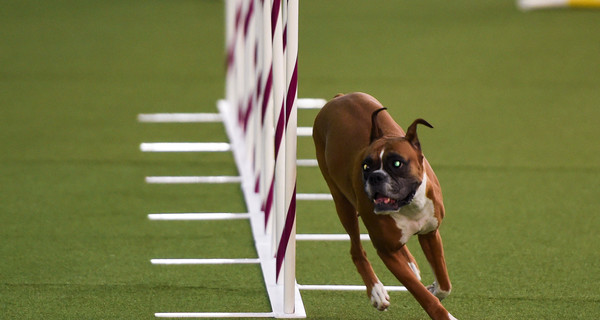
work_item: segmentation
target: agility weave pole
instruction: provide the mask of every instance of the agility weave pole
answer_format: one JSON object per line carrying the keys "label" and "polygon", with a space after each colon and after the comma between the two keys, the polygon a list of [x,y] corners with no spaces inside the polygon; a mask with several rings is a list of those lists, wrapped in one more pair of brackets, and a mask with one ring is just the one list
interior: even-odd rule
{"label": "agility weave pole", "polygon": [[557,8],[566,8],[570,7],[575,8],[600,8],[600,0],[518,0],[517,5],[520,9],[525,11],[530,10],[538,9]]}
{"label": "agility weave pole", "polygon": [[[139,122],[223,122],[231,143],[141,143],[140,150],[144,152],[232,152],[240,175],[236,176],[170,176],[146,177],[146,183],[156,184],[209,183],[241,183],[248,213],[164,213],[147,215],[150,220],[205,220],[250,219],[258,258],[226,259],[152,259],[150,263],[162,265],[211,264],[260,264],[273,312],[259,313],[156,313],[155,317],[180,318],[219,318],[256,317],[301,318],[306,316],[295,277],[296,157],[296,142],[298,130],[302,136],[311,135],[312,128],[297,128],[297,64],[298,42],[298,0],[227,0],[226,5],[226,39],[227,49],[226,99],[218,102],[219,114],[142,114],[137,117]],[[325,102],[319,99],[308,99],[303,107],[310,108],[321,107]],[[314,166],[314,160],[303,160],[305,165]]]}
{"label": "agility weave pole", "polygon": [[[298,0],[250,1],[231,0],[226,2],[227,40],[228,63],[226,85],[226,100],[219,103],[219,108],[231,141],[235,143],[233,150],[243,180],[242,184],[248,205],[264,277],[274,314],[278,317],[306,316],[295,280],[295,234],[296,200],[297,68],[298,40]],[[275,265],[270,261],[274,255]],[[262,221],[262,225],[258,225],[255,221]],[[253,195],[258,196],[255,201]]]}

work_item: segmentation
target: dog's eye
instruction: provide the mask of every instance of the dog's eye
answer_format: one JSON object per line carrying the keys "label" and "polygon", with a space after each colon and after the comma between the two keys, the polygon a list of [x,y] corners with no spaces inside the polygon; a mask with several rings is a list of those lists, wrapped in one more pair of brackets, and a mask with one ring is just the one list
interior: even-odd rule
{"label": "dog's eye", "polygon": [[364,165],[363,163],[363,171],[368,171],[370,169],[369,165],[365,163]]}
{"label": "dog's eye", "polygon": [[401,165],[403,165],[401,161],[397,160],[393,163],[394,168],[399,168],[403,166]]}

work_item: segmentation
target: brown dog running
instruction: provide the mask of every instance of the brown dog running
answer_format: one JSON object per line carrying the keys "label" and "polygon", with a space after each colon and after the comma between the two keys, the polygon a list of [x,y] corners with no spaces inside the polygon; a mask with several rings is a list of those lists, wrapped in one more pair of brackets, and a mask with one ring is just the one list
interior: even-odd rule
{"label": "brown dog running", "polygon": [[[362,92],[344,95],[338,95],[324,106],[315,119],[313,135],[319,166],[331,192],[340,221],[350,237],[352,259],[365,284],[373,306],[384,311],[389,305],[389,296],[373,270],[361,245],[358,216],[362,218],[379,256],[387,267],[415,298],[432,319],[455,319],[439,302],[452,291],[445,263],[442,242],[438,229],[444,216],[441,188],[434,172],[423,155],[416,131],[417,124],[433,127],[423,119],[417,119],[409,126],[406,134],[375,98]],[[411,236],[416,234],[437,281],[427,287],[422,284],[417,263],[405,245]]]}

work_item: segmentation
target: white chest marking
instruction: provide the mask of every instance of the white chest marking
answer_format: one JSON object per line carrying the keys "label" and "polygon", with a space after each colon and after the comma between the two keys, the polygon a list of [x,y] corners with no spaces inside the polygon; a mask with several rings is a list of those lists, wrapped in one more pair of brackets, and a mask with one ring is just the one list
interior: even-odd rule
{"label": "white chest marking", "polygon": [[432,200],[426,197],[427,176],[425,173],[422,182],[414,196],[413,201],[409,204],[400,208],[398,212],[391,213],[391,217],[395,220],[396,224],[401,231],[402,229],[402,235],[400,242],[404,244],[407,243],[411,236],[415,234],[426,233],[433,231],[438,227],[438,222],[434,214],[434,208]]}

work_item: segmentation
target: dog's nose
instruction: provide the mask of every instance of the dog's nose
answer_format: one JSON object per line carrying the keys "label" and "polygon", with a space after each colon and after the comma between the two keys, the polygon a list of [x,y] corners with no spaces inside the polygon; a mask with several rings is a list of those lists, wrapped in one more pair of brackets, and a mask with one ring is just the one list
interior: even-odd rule
{"label": "dog's nose", "polygon": [[377,184],[382,182],[385,178],[385,174],[379,172],[375,172],[368,176],[368,182],[373,185],[373,184]]}

